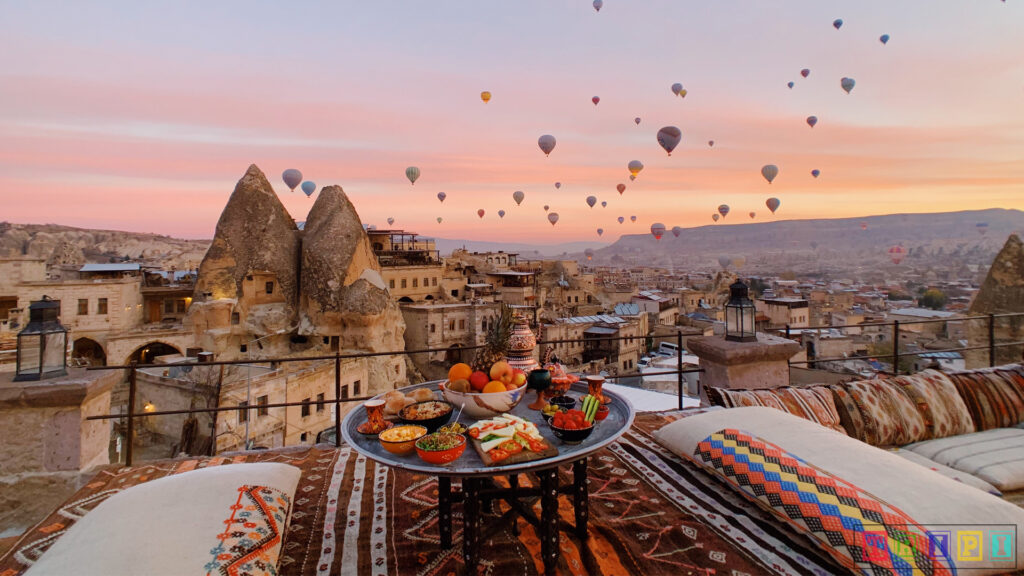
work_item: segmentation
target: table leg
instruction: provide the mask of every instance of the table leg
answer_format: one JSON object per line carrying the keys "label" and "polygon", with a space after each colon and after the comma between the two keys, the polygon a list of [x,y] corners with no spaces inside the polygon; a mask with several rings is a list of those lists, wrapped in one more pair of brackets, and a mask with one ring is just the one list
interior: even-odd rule
{"label": "table leg", "polygon": [[[518,491],[519,485],[518,474],[512,474],[508,477],[510,488],[510,496],[513,501],[517,501],[519,497]],[[510,505],[510,510],[512,514],[512,529],[513,535],[518,536],[520,535],[520,531],[517,518],[516,517],[515,507]]]}
{"label": "table leg", "polygon": [[541,551],[545,574],[555,574],[559,552],[558,476],[557,467],[539,472],[541,488],[541,504],[542,508],[541,521]]}
{"label": "table leg", "polygon": [[476,574],[479,555],[479,508],[480,504],[478,490],[478,478],[465,478],[462,482],[464,496],[463,541],[463,558],[467,574]]}
{"label": "table leg", "polygon": [[438,477],[438,522],[440,537],[441,547],[445,549],[451,548],[452,544],[452,522],[451,505],[452,501],[451,492],[451,477]]}
{"label": "table leg", "polygon": [[585,543],[588,536],[588,495],[587,472],[587,458],[583,458],[573,463],[574,487],[573,495],[574,499],[575,523],[575,531],[578,538]]}

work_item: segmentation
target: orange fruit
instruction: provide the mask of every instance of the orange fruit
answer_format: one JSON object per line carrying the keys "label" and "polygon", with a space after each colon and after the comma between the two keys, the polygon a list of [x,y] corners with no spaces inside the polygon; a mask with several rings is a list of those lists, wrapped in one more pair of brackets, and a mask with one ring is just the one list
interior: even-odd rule
{"label": "orange fruit", "polygon": [[457,380],[468,380],[473,372],[473,369],[468,365],[464,363],[457,363],[451,367],[448,373],[449,381],[453,382]]}
{"label": "orange fruit", "polygon": [[491,381],[483,388],[482,393],[488,393],[503,392],[507,391],[505,384],[499,381]]}

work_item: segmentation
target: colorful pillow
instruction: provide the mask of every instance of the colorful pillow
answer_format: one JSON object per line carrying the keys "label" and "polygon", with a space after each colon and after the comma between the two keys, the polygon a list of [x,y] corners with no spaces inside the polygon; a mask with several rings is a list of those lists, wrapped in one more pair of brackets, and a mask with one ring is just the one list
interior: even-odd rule
{"label": "colorful pillow", "polygon": [[876,446],[900,446],[929,438],[927,424],[916,403],[895,383],[887,379],[874,379],[847,383],[846,388],[856,404],[863,418],[864,424],[864,442]]}
{"label": "colorful pillow", "polygon": [[971,415],[959,394],[956,387],[944,373],[933,370],[926,370],[910,376],[901,376],[892,380],[907,394],[914,400],[928,427],[928,438],[939,438],[976,432]]}
{"label": "colorful pillow", "polygon": [[948,374],[966,406],[978,431],[1014,426],[1024,421],[1024,388],[1016,385],[1016,378],[1011,374],[1003,375],[999,372],[1013,372],[1008,370],[996,369],[985,369]]}
{"label": "colorful pillow", "polygon": [[841,424],[849,436],[861,441],[865,441],[865,428],[864,419],[855,401],[852,396],[846,388],[844,384],[834,384],[829,386],[833,396],[833,400],[839,416]]}
{"label": "colorful pillow", "polygon": [[755,406],[770,407],[811,421],[845,434],[846,430],[842,425],[833,398],[831,390],[825,386],[815,386],[811,387],[785,387],[770,389],[758,389],[740,390],[708,388],[709,399],[711,399],[713,390],[723,406],[731,408]]}

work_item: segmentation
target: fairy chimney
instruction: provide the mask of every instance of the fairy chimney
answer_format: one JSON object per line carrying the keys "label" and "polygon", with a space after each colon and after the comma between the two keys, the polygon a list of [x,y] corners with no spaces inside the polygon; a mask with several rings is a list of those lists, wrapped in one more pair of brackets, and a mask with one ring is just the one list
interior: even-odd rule
{"label": "fairy chimney", "polygon": [[[1011,234],[992,264],[984,281],[969,310],[971,316],[990,314],[1024,312],[1024,244],[1016,234]],[[1008,342],[1024,340],[1024,321],[1021,317],[995,318],[993,330],[996,342]],[[988,345],[988,321],[967,321],[970,346]],[[997,365],[1022,361],[1022,346],[1008,346],[996,348],[994,362]],[[965,353],[967,368],[975,368],[989,365],[989,350],[972,350]]]}

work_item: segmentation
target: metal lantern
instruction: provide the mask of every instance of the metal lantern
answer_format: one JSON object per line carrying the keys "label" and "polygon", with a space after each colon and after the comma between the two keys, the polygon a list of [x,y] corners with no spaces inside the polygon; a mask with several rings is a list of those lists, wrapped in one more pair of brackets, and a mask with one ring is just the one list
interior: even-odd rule
{"label": "metal lantern", "polygon": [[748,296],[748,288],[742,281],[738,280],[730,286],[730,298],[725,307],[726,323],[726,340],[738,342],[753,342],[757,340],[755,330],[755,306]]}
{"label": "metal lantern", "polygon": [[38,380],[66,375],[66,360],[67,330],[59,323],[60,302],[52,300],[44,295],[42,300],[32,302],[29,307],[29,323],[18,335],[16,381]]}

